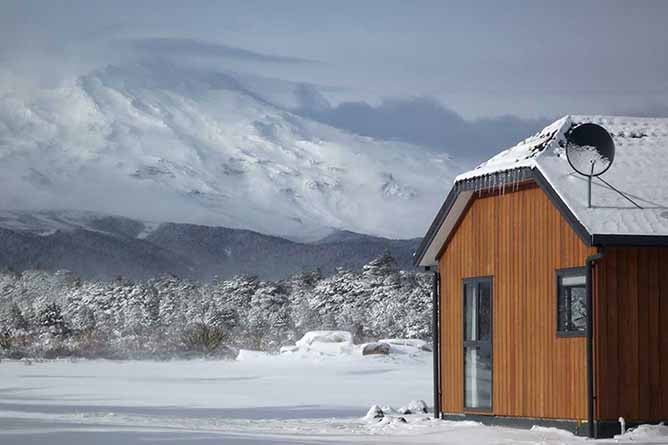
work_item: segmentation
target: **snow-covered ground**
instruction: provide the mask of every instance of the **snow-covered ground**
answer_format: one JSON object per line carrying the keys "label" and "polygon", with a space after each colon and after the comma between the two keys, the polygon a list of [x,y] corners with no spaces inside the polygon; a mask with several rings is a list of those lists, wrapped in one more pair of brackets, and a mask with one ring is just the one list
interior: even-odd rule
{"label": "snow-covered ground", "polygon": [[[559,430],[536,428],[530,431],[485,426],[472,422],[433,421],[429,415],[407,415],[407,423],[366,421],[363,417],[371,404],[388,405],[398,408],[413,399],[431,400],[431,360],[428,351],[415,353],[364,357],[354,353],[335,355],[284,354],[276,356],[246,353],[239,361],[173,361],[169,362],[55,361],[27,364],[16,361],[0,362],[0,444],[11,444],[167,443],[284,444],[402,443],[477,444],[519,443],[524,444],[576,444],[585,440]],[[657,430],[631,433],[622,441],[636,443],[665,443],[668,439],[668,430],[664,427]]]}

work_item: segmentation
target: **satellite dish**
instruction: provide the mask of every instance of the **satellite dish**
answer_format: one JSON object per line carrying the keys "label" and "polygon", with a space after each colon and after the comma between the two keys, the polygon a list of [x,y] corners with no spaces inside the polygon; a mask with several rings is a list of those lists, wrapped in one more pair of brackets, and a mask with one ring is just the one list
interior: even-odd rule
{"label": "satellite dish", "polygon": [[596,124],[590,123],[584,123],[572,129],[566,136],[567,141],[566,148],[566,156],[569,163],[576,172],[586,177],[600,176],[608,170],[613,162],[615,154],[615,148],[613,140],[609,133],[602,127]]}
{"label": "satellite dish", "polygon": [[565,150],[567,159],[571,167],[578,173],[588,178],[588,207],[591,207],[591,186],[592,178],[600,176],[610,168],[614,160],[615,152],[615,146],[612,138],[605,128],[596,124],[590,123],[584,123],[570,130],[566,135],[567,142]]}

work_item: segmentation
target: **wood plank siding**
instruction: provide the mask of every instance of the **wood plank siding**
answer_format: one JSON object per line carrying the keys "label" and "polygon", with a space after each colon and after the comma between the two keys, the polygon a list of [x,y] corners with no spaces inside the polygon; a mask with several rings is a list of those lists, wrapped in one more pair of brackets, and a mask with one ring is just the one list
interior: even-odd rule
{"label": "wood plank siding", "polygon": [[[561,419],[587,419],[585,337],[559,338],[556,333],[556,270],[584,266],[586,257],[596,252],[595,248],[587,247],[564,219],[541,189],[532,184],[514,191],[478,197],[472,201],[441,252],[438,266],[441,277],[441,366],[442,412],[447,413],[463,413],[463,398],[462,279],[483,276],[493,276],[493,384],[492,415]],[[667,344],[653,346],[653,351],[666,351]],[[639,329],[637,318],[632,325]],[[668,377],[668,367],[663,378]]]}
{"label": "wood plank siding", "polygon": [[598,419],[615,421],[621,416],[630,421],[658,421],[668,419],[668,248],[646,247],[642,248],[610,248],[605,250],[605,256],[595,271],[596,295],[602,296],[595,299],[595,336],[596,390],[597,394],[596,415]]}

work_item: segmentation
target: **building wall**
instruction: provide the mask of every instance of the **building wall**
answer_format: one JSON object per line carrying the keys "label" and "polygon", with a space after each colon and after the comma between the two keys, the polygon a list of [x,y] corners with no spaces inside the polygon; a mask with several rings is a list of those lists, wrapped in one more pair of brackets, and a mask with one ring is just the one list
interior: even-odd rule
{"label": "building wall", "polygon": [[595,338],[594,342],[596,367],[595,387],[597,394],[596,412],[599,419],[615,421],[621,416],[628,420],[668,420],[668,248],[612,248],[606,249],[604,258],[594,271],[598,287],[596,293],[602,298],[595,298]]}
{"label": "building wall", "polygon": [[472,202],[438,259],[441,279],[441,357],[442,410],[446,413],[463,413],[462,279],[479,276],[493,276],[493,415],[564,419],[587,419],[585,337],[563,338],[556,335],[556,269],[584,266],[586,257],[596,252],[584,244],[538,186],[527,186],[516,191],[480,197]]}

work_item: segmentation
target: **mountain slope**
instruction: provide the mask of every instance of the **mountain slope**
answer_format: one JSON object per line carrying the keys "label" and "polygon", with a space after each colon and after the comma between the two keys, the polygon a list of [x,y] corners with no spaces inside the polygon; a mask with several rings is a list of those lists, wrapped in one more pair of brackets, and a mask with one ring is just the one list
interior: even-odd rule
{"label": "mountain slope", "polygon": [[186,68],[158,61],[110,67],[81,76],[68,86],[55,89],[0,91],[0,209],[76,209],[115,214],[142,220],[169,221],[241,228],[303,240],[316,240],[338,229],[394,238],[415,237],[423,232],[457,170],[447,156],[414,146],[356,136],[298,116],[268,103],[229,74]]}
{"label": "mountain slope", "polygon": [[320,270],[325,275],[330,275],[339,267],[357,269],[387,250],[394,256],[402,269],[412,269],[412,255],[420,240],[394,240],[351,233],[340,239],[333,235],[318,243],[302,243],[246,230],[188,224],[166,223],[157,226],[128,218],[89,213],[60,211],[56,212],[0,212],[0,266],[16,270],[37,269],[51,270],[68,269],[88,278],[109,279],[120,275],[134,279],[144,279],[167,273],[189,278],[209,280],[215,277],[228,278],[238,274],[258,275],[261,279],[282,279],[297,272]]}
{"label": "mountain slope", "polygon": [[229,276],[240,273],[248,273],[276,279],[285,277],[296,272],[319,269],[327,276],[340,267],[357,269],[386,250],[396,257],[399,266],[404,269],[412,269],[412,256],[419,243],[419,239],[403,240],[392,240],[358,234],[358,238],[322,243],[301,243],[244,230],[171,223],[163,224],[150,234],[146,239],[156,245],[187,257],[193,262],[196,274],[208,277],[216,275]]}

